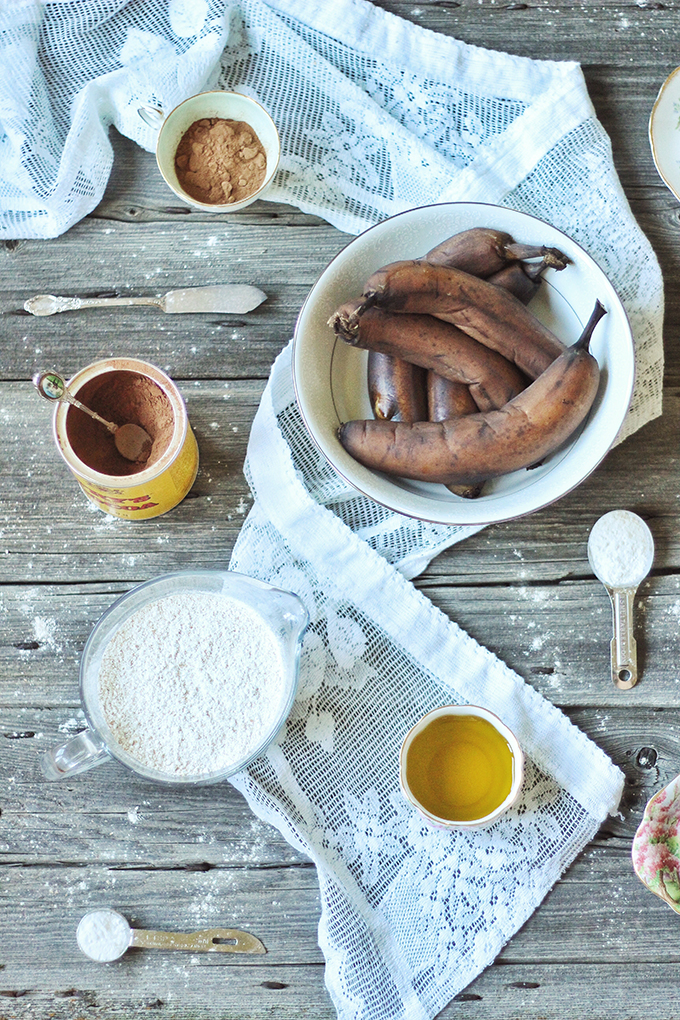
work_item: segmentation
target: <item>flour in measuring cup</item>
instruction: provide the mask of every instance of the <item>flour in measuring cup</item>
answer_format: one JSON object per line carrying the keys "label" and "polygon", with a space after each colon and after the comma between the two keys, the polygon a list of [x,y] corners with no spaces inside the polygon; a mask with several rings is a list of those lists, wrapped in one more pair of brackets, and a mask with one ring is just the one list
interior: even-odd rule
{"label": "flour in measuring cup", "polygon": [[285,692],[285,673],[278,643],[262,618],[253,609],[230,597],[200,592],[181,592],[158,599],[133,613],[118,629],[104,651],[98,678],[100,704],[105,718],[119,746],[142,765],[172,777],[205,775],[229,768],[255,751],[277,720]]}

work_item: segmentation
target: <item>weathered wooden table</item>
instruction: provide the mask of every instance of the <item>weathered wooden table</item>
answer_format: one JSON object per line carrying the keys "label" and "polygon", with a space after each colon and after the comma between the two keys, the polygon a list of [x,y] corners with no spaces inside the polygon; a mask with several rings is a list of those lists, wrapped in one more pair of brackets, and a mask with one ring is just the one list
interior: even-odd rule
{"label": "weathered wooden table", "polygon": [[[256,819],[229,783],[177,793],[136,780],[114,763],[57,785],[45,782],[38,768],[40,752],[82,727],[77,684],[79,658],[90,628],[115,597],[140,581],[183,566],[224,567],[252,499],[241,472],[250,424],[273,359],[289,338],[305,293],[348,236],[294,209],[261,202],[238,215],[210,217],[182,208],[160,180],[153,157],[116,135],[116,159],[107,194],[96,211],[57,240],[4,242],[0,251],[2,571],[0,725],[0,1018],[246,1018],[335,1016],[323,982],[323,958],[317,943],[318,899],[315,869],[273,830]],[[488,528],[437,558],[416,583],[435,603],[563,710],[626,771],[627,782],[619,818],[611,819],[489,969],[442,1012],[448,1018],[679,1018],[680,993],[673,967],[680,953],[680,919],[641,886],[630,865],[631,840],[646,800],[680,770],[680,686],[678,682],[680,595],[680,527],[678,303],[674,281],[680,270],[680,209],[655,172],[647,140],[647,121],[658,87],[679,60],[680,26],[676,5],[652,2],[565,5],[423,0],[417,6],[393,0],[382,5],[418,23],[473,43],[523,55],[581,61],[598,115],[609,132],[623,187],[662,264],[667,286],[665,405],[663,416],[617,447],[585,483],[560,502],[526,519]],[[201,470],[189,497],[169,515],[135,525],[104,516],[89,505],[56,453],[50,434],[50,410],[29,383],[36,369],[56,365],[67,374],[112,353],[140,357],[163,367],[180,384],[200,446]],[[587,534],[599,515],[618,506],[634,509],[651,523],[657,551],[653,574],[638,594],[641,683],[631,692],[618,691],[609,678],[610,607],[604,589],[592,576],[586,557]],[[83,912],[108,902],[139,926],[184,929],[218,926],[246,927],[264,939],[269,955],[245,957],[138,952],[107,968],[87,961],[75,947],[75,928]],[[158,294],[173,287],[228,280],[259,284],[270,300],[248,316],[164,316],[149,309],[83,312],[39,320],[20,313],[24,299],[38,292]]]}

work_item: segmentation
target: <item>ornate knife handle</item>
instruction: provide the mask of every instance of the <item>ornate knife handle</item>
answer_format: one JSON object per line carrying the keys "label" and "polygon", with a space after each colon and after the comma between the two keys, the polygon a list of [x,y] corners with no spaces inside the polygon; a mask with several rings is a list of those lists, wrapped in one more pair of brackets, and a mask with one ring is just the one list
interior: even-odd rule
{"label": "ornate knife handle", "polygon": [[34,315],[42,316],[89,307],[106,307],[110,306],[151,305],[161,307],[161,299],[152,297],[132,297],[90,298],[68,297],[49,295],[38,295],[24,302],[24,309]]}

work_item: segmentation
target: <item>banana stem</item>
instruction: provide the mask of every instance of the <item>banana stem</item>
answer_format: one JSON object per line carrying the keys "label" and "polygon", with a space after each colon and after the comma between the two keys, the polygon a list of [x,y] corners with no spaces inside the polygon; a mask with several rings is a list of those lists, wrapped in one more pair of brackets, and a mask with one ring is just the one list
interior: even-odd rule
{"label": "banana stem", "polygon": [[557,264],[555,259],[551,256],[547,256],[537,263],[528,263],[522,262],[522,267],[526,275],[534,282],[538,282],[543,273],[549,268],[553,268],[557,271],[561,271],[562,269],[566,268],[567,262],[561,262]]}
{"label": "banana stem", "polygon": [[349,302],[338,309],[328,321],[334,332],[349,344],[355,344],[358,338],[360,319],[364,312],[375,304],[376,293],[361,297],[359,301]]}
{"label": "banana stem", "polygon": [[546,262],[546,266],[558,269],[564,269],[572,260],[558,249],[553,247],[541,246],[513,242],[504,246],[503,253],[505,258],[510,261],[541,257]]}
{"label": "banana stem", "polygon": [[581,335],[574,345],[572,345],[572,349],[588,349],[592,334],[596,326],[602,317],[606,314],[606,310],[599,300],[596,300],[595,306],[591,315]]}

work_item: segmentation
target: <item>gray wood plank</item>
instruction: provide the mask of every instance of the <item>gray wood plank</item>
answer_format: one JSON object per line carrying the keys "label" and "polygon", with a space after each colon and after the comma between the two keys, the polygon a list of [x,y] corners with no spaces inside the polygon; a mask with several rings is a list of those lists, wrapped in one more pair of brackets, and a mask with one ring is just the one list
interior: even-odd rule
{"label": "gray wood plank", "polygon": [[676,65],[673,44],[677,29],[674,6],[654,3],[633,4],[624,10],[612,0],[593,6],[573,2],[561,3],[558,10],[547,0],[543,0],[527,5],[522,3],[500,6],[490,0],[478,4],[474,2],[437,2],[414,5],[407,0],[379,0],[376,5],[407,20],[441,33],[466,41],[537,59],[577,59],[587,66],[619,67],[626,70],[628,78],[647,71],[668,68],[668,74]]}
{"label": "gray wood plank", "polygon": [[[561,705],[637,706],[676,707],[680,704],[674,650],[677,640],[678,598],[677,578],[661,575],[641,585],[636,606],[640,681],[633,690],[623,693],[613,686],[609,672],[609,642],[611,638],[611,607],[604,588],[595,579],[538,585],[460,586],[453,588],[421,582],[417,584],[450,618],[519,673],[551,701]],[[93,625],[126,585],[107,585],[104,591],[87,586],[13,585],[4,590],[4,612],[0,618],[0,660],[4,676],[0,691],[0,704],[19,706],[72,706],[77,703],[77,679],[80,654]],[[157,573],[164,573],[188,564],[167,558],[155,564]],[[206,549],[203,565],[227,568],[225,559]]]}
{"label": "gray wood plank", "polygon": [[[138,580],[187,565],[210,566],[216,559],[224,566],[252,500],[242,470],[250,427],[264,383],[259,380],[191,381],[178,379],[198,441],[201,460],[199,475],[190,496],[169,514],[144,522],[125,522],[103,514],[87,501],[54,446],[51,435],[51,410],[28,383],[0,383],[0,411],[3,427],[0,521],[0,579],[12,583],[39,583],[77,580]],[[448,583],[521,584],[592,576],[585,557],[588,532],[597,518],[617,505],[640,512],[650,522],[657,546],[655,572],[668,571],[680,563],[677,493],[680,482],[677,459],[669,454],[669,439],[680,427],[679,391],[666,389],[664,415],[614,449],[588,480],[560,501],[530,517],[489,527],[442,553],[423,576]]]}
{"label": "gray wood plank", "polygon": [[[609,643],[612,635],[611,605],[604,589],[597,581],[587,582],[565,582],[556,586],[515,584],[507,587],[476,588],[465,594],[459,589],[421,587],[431,599],[470,634],[528,680],[550,700],[569,705],[596,704],[621,705],[621,693],[610,679]],[[676,579],[663,577],[642,583],[636,605],[640,681],[623,702],[630,708],[641,705],[665,706],[676,702],[672,690],[678,686],[668,652],[676,641],[678,600]]]}
{"label": "gray wood plank", "polygon": [[[307,857],[289,847],[275,829],[255,819],[243,799],[228,782],[206,787],[170,790],[145,782],[114,762],[105,763],[87,773],[50,783],[42,775],[38,763],[44,750],[62,743],[86,725],[77,704],[58,708],[3,708],[0,717],[0,764],[7,779],[0,803],[3,821],[0,849],[4,863],[44,864],[57,859],[85,865],[90,861],[163,867],[307,865]],[[567,714],[624,772],[626,783],[618,814],[606,820],[599,837],[601,844],[618,850],[634,836],[647,801],[680,772],[679,709],[631,708],[622,702],[616,706],[567,709]]]}
{"label": "gray wood plank", "polygon": [[[586,1016],[595,1020],[618,1016],[627,1020],[648,1020],[652,1015],[658,1020],[675,1020],[680,1010],[680,998],[675,984],[668,978],[668,963],[632,961],[624,965],[604,964],[595,959],[587,963],[566,962],[553,965],[491,966],[440,1014],[437,1020],[474,1020],[581,1020]],[[676,940],[671,934],[669,944],[669,964],[675,956]]]}
{"label": "gray wood plank", "polygon": [[[321,954],[317,944],[318,894],[313,871],[286,869],[217,869],[207,872],[113,869],[94,864],[82,869],[70,866],[11,869],[6,876],[12,884],[12,900],[21,906],[22,928],[17,938],[15,917],[5,910],[0,921],[3,934],[1,989],[32,1000],[37,993],[72,989],[137,1002],[149,989],[164,988],[158,998],[206,1008],[219,1000],[223,1007],[242,1007],[246,997],[255,1017],[265,1004],[291,1005],[290,995],[316,1007],[323,1001]],[[605,973],[618,974],[623,966],[649,966],[661,991],[673,987],[657,962],[659,940],[668,940],[671,958],[675,958],[675,915],[641,885],[624,859],[605,862],[606,852],[589,851],[574,865],[488,969],[458,998],[458,1002],[495,1001],[490,1016],[509,1001],[500,991],[512,992],[518,1009],[518,991],[544,992],[520,1000],[537,1008],[556,1009],[555,995],[569,991],[575,979],[599,981]],[[265,957],[226,956],[130,951],[119,963],[103,966],[84,960],[74,940],[75,928],[83,912],[103,906],[115,906],[137,927],[189,930],[218,926],[242,927],[258,935],[269,950]],[[267,982],[286,983],[290,989],[286,997],[272,997]],[[616,996],[606,1007],[620,1004]],[[661,1010],[654,1016],[674,1016]]]}
{"label": "gray wood plank", "polygon": [[[309,290],[327,263],[345,243],[328,225],[310,229],[256,224],[225,225],[222,229],[199,222],[177,232],[174,224],[140,223],[103,226],[101,220],[87,219],[53,241],[24,241],[12,252],[1,300],[5,354],[2,369],[4,378],[29,378],[40,369],[55,366],[67,375],[104,356],[132,356],[151,362],[178,378],[266,378],[275,356],[291,337],[297,314]],[[266,303],[247,315],[221,314],[167,315],[153,308],[93,309],[41,317],[21,313],[24,301],[37,293],[86,296],[110,293],[159,296],[169,289],[225,282],[257,284],[269,295]],[[291,250],[305,253],[294,267],[288,254]]]}
{"label": "gray wood plank", "polygon": [[[99,989],[62,986],[54,993],[25,989],[9,992],[3,1002],[3,1015],[9,1020],[81,1020],[95,1008],[110,1020],[128,1020],[132,1016],[153,1016],[165,1020],[271,1020],[296,1020],[299,1016],[323,1020],[333,1020],[337,1015],[322,985],[321,965],[304,967],[279,967],[270,973],[270,980],[248,981],[250,976],[265,977],[253,968],[219,971],[219,985],[205,988],[204,977],[213,973],[204,969],[192,974],[180,991],[165,992],[165,979],[149,980],[147,987],[138,989],[123,987]],[[669,963],[628,963],[621,965],[604,965],[595,962],[580,964],[491,966],[438,1015],[438,1020],[580,1020],[585,1016],[600,1020],[614,1016],[634,1020],[648,1020],[653,1007],[655,1020],[676,1020],[680,1009],[680,998],[675,985],[668,980]],[[202,986],[203,996],[196,992],[197,986]]]}
{"label": "gray wood plank", "polygon": [[[132,925],[183,930],[212,927],[240,927],[257,933],[276,956],[271,962],[306,963],[322,960],[316,937],[316,925],[301,917],[305,913],[318,920],[318,884],[314,868],[260,863],[253,868],[252,856],[232,866],[219,864],[207,870],[159,863],[122,865],[92,861],[78,865],[70,861],[4,869],[3,902],[19,899],[27,931],[38,931],[43,913],[54,936],[62,925],[70,938],[82,912],[109,905],[125,914]],[[568,870],[498,957],[505,963],[556,963],[571,959],[586,962],[594,956],[602,962],[654,960],[657,954],[654,938],[677,927],[675,913],[644,887],[632,870],[629,852],[600,843],[587,849]],[[31,961],[21,947],[5,937],[13,923],[10,912],[4,910],[2,962],[15,968],[31,968]],[[286,938],[286,920],[297,934],[305,933],[297,946]],[[268,962],[237,956],[238,963]],[[81,958],[73,944],[68,960]],[[2,982],[17,975],[2,973]],[[53,958],[45,963],[54,968],[58,962]],[[598,918],[608,919],[598,930]],[[21,981],[31,971],[21,970]]]}

